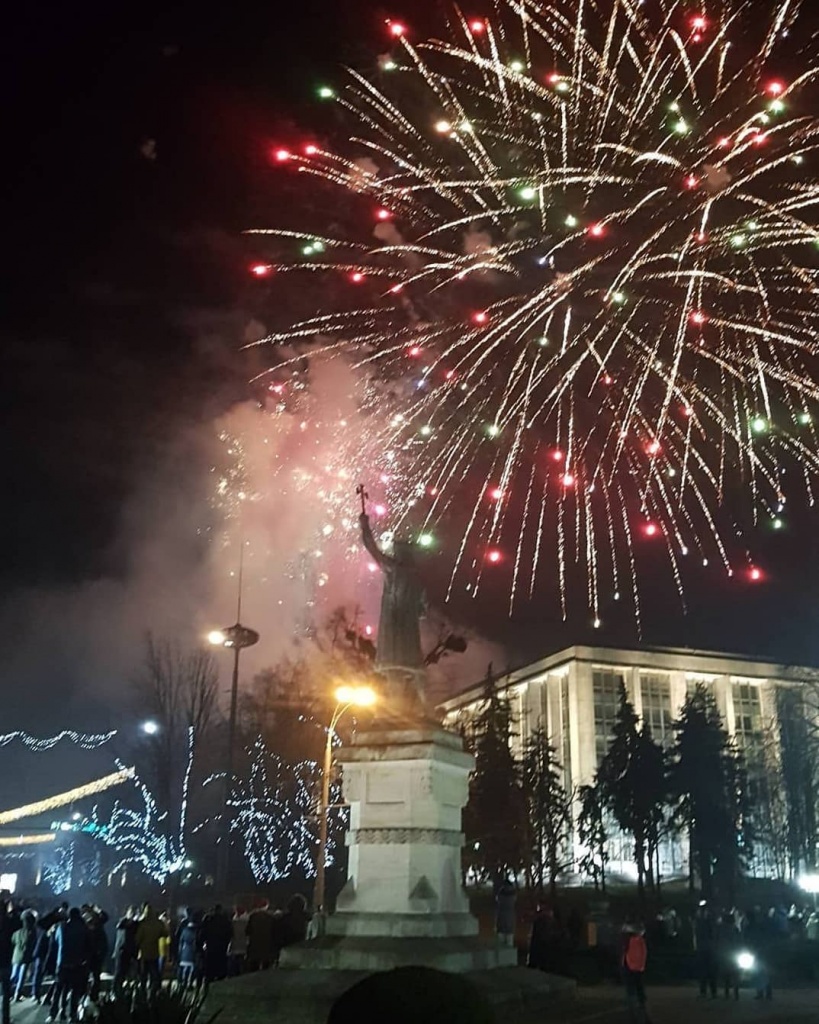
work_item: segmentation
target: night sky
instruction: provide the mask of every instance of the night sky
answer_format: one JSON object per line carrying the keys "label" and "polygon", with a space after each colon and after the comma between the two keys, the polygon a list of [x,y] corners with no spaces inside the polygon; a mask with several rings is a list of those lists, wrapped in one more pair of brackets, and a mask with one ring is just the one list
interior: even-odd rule
{"label": "night sky", "polygon": [[[6,201],[2,319],[3,546],[0,675],[7,728],[100,725],[119,705],[119,690],[85,686],[82,663],[66,667],[66,650],[49,670],[49,640],[31,621],[30,597],[124,574],[125,557],[117,537],[123,509],[157,461],[169,460],[183,488],[187,470],[203,453],[178,439],[248,395],[249,363],[239,351],[242,327],[254,310],[242,230],[274,215],[275,195],[268,155],[272,143],[326,117],[314,101],[314,88],[340,61],[366,67],[383,48],[383,18],[396,12],[359,1],[301,0],[282,15],[281,4],[240,2],[228,5],[93,2],[82,5],[17,5],[4,32]],[[694,572],[687,580],[688,615],[681,614],[665,560],[644,561],[644,643],[726,649],[818,664],[819,523],[815,512],[789,508],[787,532],[758,538],[753,554],[766,573],[764,585],[735,580],[716,583],[714,574]],[[513,665],[570,642],[635,643],[635,623],[626,608],[603,607],[604,629],[591,633],[585,608],[564,626],[534,607],[507,622],[505,596],[489,594],[481,605],[457,610],[492,639],[507,644]],[[398,11],[412,20],[435,19],[431,2]],[[21,632],[40,647],[35,663],[15,649]]]}

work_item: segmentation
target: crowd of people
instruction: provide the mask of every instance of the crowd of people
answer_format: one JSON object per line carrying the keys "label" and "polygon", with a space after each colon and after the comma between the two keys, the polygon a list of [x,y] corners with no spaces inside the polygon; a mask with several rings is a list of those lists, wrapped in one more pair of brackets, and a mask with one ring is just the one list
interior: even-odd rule
{"label": "crowd of people", "polygon": [[772,985],[771,976],[765,962],[764,951],[768,944],[778,938],[797,937],[787,923],[788,918],[775,907],[764,913],[759,906],[746,913],[736,908],[714,911],[704,900],[697,910],[693,926],[698,981],[700,997],[716,998],[721,987],[726,998],[732,995],[737,1000],[742,974],[746,974],[755,991],[755,997],[759,1000],[772,998]]}
{"label": "crowd of people", "polygon": [[743,910],[736,907],[717,909],[704,900],[688,915],[670,906],[642,921],[628,916],[621,924],[606,911],[586,918],[575,904],[566,916],[548,902],[539,903],[528,921],[518,918],[515,887],[507,879],[495,891],[495,926],[500,945],[516,945],[516,933],[522,941],[523,926],[528,924],[528,966],[555,974],[572,975],[580,963],[575,957],[595,948],[593,960],[585,959],[586,966],[593,961],[601,976],[610,976],[615,969],[624,987],[633,1021],[647,1021],[644,979],[650,958],[662,956],[666,980],[674,970],[680,980],[691,975],[692,966],[701,998],[739,999],[741,988],[749,989],[756,1000],[772,1000],[777,949],[781,960],[781,942],[807,943],[819,942],[819,909],[812,907],[774,905]]}
{"label": "crowd of people", "polygon": [[87,1006],[99,1003],[104,972],[111,975],[114,996],[136,988],[152,997],[166,980],[186,989],[249,971],[261,970],[277,965],[283,948],[306,938],[310,918],[305,897],[296,894],[284,910],[272,910],[265,900],[249,912],[238,906],[231,913],[218,904],[204,914],[184,907],[174,922],[167,911],[159,912],[148,903],[128,908],[115,924],[111,922],[113,943],[108,935],[109,915],[97,905],[70,906],[64,902],[47,913],[39,914],[32,908],[16,906],[8,897],[0,898],[0,994],[2,998],[2,1024],[10,1024],[12,1003],[29,999],[48,1008],[47,1023],[79,1020]]}

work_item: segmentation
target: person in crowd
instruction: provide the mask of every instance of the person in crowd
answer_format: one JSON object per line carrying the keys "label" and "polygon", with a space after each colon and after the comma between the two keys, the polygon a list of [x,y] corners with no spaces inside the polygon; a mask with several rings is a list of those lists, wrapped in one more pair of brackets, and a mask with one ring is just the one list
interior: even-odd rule
{"label": "person in crowd", "polygon": [[37,930],[37,935],[32,956],[31,979],[31,997],[38,1005],[42,999],[42,986],[48,963],[50,950],[56,926],[52,926],[51,930],[45,930],[39,926]]}
{"label": "person in crowd", "polygon": [[718,972],[715,948],[715,923],[710,909],[704,901],[698,906],[694,923],[694,936],[696,955],[696,965],[700,996],[705,998],[710,990],[711,998],[717,998],[717,984]]}
{"label": "person in crowd", "polygon": [[66,1021],[66,1009],[72,1022],[77,1020],[80,1000],[87,987],[89,956],[88,928],[78,907],[73,907],[69,910],[67,919],[57,924],[56,939],[56,979],[50,1013],[48,1021]]}
{"label": "person in crowd", "polygon": [[205,979],[208,984],[216,980],[221,980],[228,976],[228,951],[233,933],[232,923],[230,917],[218,903],[203,919],[200,935],[204,958],[204,973]]}
{"label": "person in crowd", "polygon": [[634,924],[627,921],[623,927],[621,945],[621,969],[631,1019],[637,1024],[648,1024],[644,978],[647,962],[647,946],[645,938],[645,927],[641,924]]}
{"label": "person in crowd", "polygon": [[555,972],[559,955],[560,931],[553,908],[539,903],[532,924],[527,965],[538,970]]}
{"label": "person in crowd", "polygon": [[766,916],[759,914],[750,919],[746,934],[747,946],[754,956],[755,960],[755,969],[753,973],[753,980],[756,1000],[771,1000],[773,996],[772,980],[766,955],[768,944],[777,937],[781,938],[781,931],[770,913]]}
{"label": "person in crowd", "polygon": [[50,983],[44,993],[42,1003],[44,1005],[51,1006],[57,981],[58,931],[60,922],[52,925],[48,933],[49,937],[49,942],[46,961],[44,968],[44,978],[50,979]]}
{"label": "person in crowd", "polygon": [[249,916],[243,907],[236,906],[232,919],[232,935],[229,952],[230,962],[230,975],[235,976],[243,973],[247,952],[248,941],[247,934],[247,928]]}
{"label": "person in crowd", "polygon": [[496,931],[501,944],[507,946],[514,946],[516,921],[516,891],[511,881],[507,878],[501,884],[496,894]]}
{"label": "person in crowd", "polygon": [[166,910],[159,914],[159,920],[165,925],[166,933],[160,937],[159,944],[159,969],[161,978],[165,976],[166,965],[170,963],[172,955],[172,934],[170,913]]}
{"label": "person in crowd", "polygon": [[14,990],[14,999],[21,1002],[23,998],[23,989],[32,965],[37,938],[36,915],[31,911],[26,909],[21,916],[21,928],[13,935],[12,968],[12,975],[11,980]]}
{"label": "person in crowd", "polygon": [[570,911],[566,923],[566,934],[570,949],[575,950],[579,949],[585,945],[586,939],[586,922],[584,917],[577,906],[573,906]]}
{"label": "person in crowd", "polygon": [[183,988],[190,988],[197,979],[197,960],[200,943],[198,923],[190,909],[186,907],[182,921],[177,928],[174,945],[174,955],[177,968],[177,980]]}
{"label": "person in crowd", "polygon": [[250,913],[246,929],[247,941],[247,970],[256,971],[269,968],[276,958],[275,929],[275,923],[267,901],[263,901],[259,906]]}
{"label": "person in crowd", "polygon": [[100,996],[102,971],[109,952],[109,942],[104,928],[108,920],[108,914],[98,906],[86,905],[83,909],[83,918],[88,928],[88,968],[91,980],[88,992],[88,997],[92,1003],[97,1004]]}
{"label": "person in crowd", "polygon": [[41,928],[48,931],[55,925],[67,920],[69,912],[69,904],[66,902],[61,902],[58,906],[45,915],[40,918],[38,923]]}
{"label": "person in crowd", "polygon": [[672,907],[667,912],[665,916],[666,932],[668,939],[675,943],[680,933],[680,922],[676,909]]}
{"label": "person in crowd", "polygon": [[10,903],[6,893],[0,895],[0,997],[2,1004],[2,1024],[10,1024],[10,1006],[12,998],[12,986],[11,979],[14,936],[22,928],[22,922]]}
{"label": "person in crowd", "polygon": [[137,915],[137,909],[130,905],[118,922],[116,928],[113,956],[114,975],[113,980],[113,989],[115,996],[121,996],[126,982],[133,980],[136,974],[138,951],[136,941],[136,934],[138,926]]}
{"label": "person in crowd", "polygon": [[159,965],[160,959],[160,940],[167,935],[167,928],[151,905],[146,903],[136,929],[135,937],[141,984],[152,996],[161,988],[161,975]]}
{"label": "person in crowd", "polygon": [[285,945],[285,935],[284,912],[280,907],[276,907],[271,914],[273,924],[272,929],[272,935],[273,953],[272,966],[277,967],[280,965],[280,960],[281,952]]}
{"label": "person in crowd", "polygon": [[306,939],[311,918],[308,908],[307,900],[302,894],[296,893],[288,901],[287,906],[281,922],[282,946],[287,946],[304,941]]}
{"label": "person in crowd", "polygon": [[740,972],[737,957],[741,950],[741,936],[738,930],[733,912],[727,909],[721,916],[716,926],[715,935],[715,954],[718,972],[724,991],[725,999],[729,998],[732,993],[735,1000],[739,999],[739,992]]}

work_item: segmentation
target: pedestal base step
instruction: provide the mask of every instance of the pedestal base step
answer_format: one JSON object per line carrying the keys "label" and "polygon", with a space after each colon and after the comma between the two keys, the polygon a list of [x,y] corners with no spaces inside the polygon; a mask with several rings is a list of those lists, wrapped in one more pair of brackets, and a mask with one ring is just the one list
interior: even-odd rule
{"label": "pedestal base step", "polygon": [[[325,1024],[332,1003],[344,992],[372,972],[350,971],[280,969],[259,972],[212,984],[209,989],[203,1015],[204,1020],[219,1010],[219,1024],[269,1024],[273,1020],[294,1024]],[[523,1016],[537,1016],[542,1009],[560,999],[573,999],[576,985],[573,980],[522,967],[501,967],[467,972],[463,975],[478,988],[485,1000],[495,1008],[498,1020],[515,1020]]]}
{"label": "pedestal base step", "polygon": [[369,937],[350,935],[326,935],[319,939],[286,948],[282,951],[281,966],[304,969],[376,972],[403,966],[426,966],[457,973],[494,968],[515,966],[518,962],[516,949],[481,940],[472,936],[454,936],[439,938],[409,938]]}
{"label": "pedestal base step", "polygon": [[479,927],[477,919],[467,912],[446,914],[442,913],[413,914],[405,913],[345,913],[338,912],[327,917],[326,935],[363,938],[412,939],[473,938],[478,936]]}

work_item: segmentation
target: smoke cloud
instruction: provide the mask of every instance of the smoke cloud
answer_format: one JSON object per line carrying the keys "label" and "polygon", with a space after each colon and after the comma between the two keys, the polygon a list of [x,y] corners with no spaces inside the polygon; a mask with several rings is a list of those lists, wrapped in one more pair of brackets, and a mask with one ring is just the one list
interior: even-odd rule
{"label": "smoke cloud", "polygon": [[[242,622],[260,632],[260,644],[242,654],[243,678],[276,662],[340,606],[357,610],[359,625],[376,629],[381,579],[359,544],[355,485],[362,479],[369,485],[375,533],[384,532],[390,524],[389,508],[382,506],[373,467],[364,464],[361,440],[370,425],[361,410],[360,380],[342,360],[311,357],[306,375],[275,375],[263,401],[244,401],[212,421],[183,427],[165,441],[162,455],[135,477],[105,561],[116,568],[72,586],[29,587],[0,603],[0,627],[7,642],[0,647],[0,671],[5,679],[3,717],[8,726],[43,733],[68,726],[86,730],[118,723],[130,697],[130,681],[141,664],[145,632],[177,639],[184,645],[198,644],[209,630],[236,621],[242,550]],[[488,661],[503,664],[503,653],[471,636],[467,655],[449,655],[430,671],[431,692],[438,698],[483,676]],[[432,648],[442,628],[461,629],[432,621],[425,626],[425,645]],[[264,327],[256,323],[248,329],[255,338]]]}

